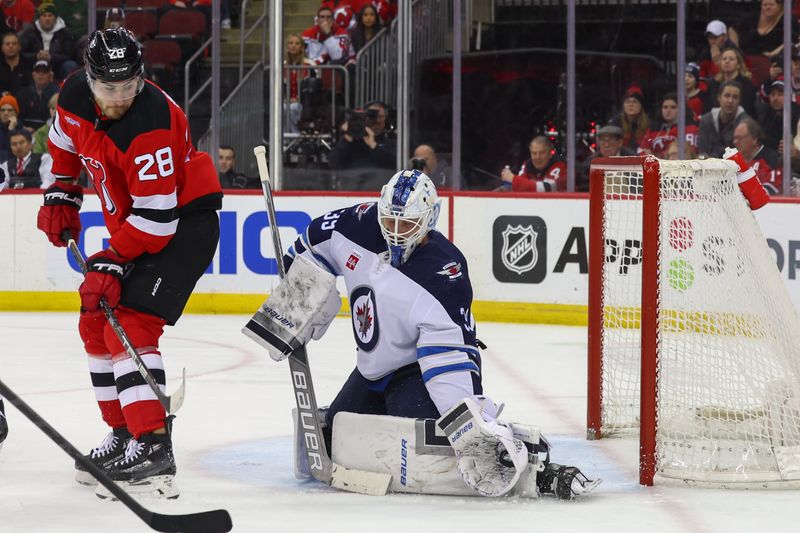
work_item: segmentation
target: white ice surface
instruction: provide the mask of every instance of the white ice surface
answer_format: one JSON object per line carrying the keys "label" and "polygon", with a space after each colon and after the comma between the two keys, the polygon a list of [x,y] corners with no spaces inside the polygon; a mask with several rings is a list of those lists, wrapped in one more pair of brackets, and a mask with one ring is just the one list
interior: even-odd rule
{"label": "white ice surface", "polygon": [[[585,441],[586,331],[581,328],[479,323],[478,336],[491,347],[483,353],[485,393],[507,404],[502,418],[539,425],[554,445],[553,460],[576,465],[589,474],[606,480],[589,499],[573,502],[392,495],[377,498],[340,492],[313,482],[296,482],[291,470],[291,409],[294,404],[287,363],[274,363],[263,350],[239,332],[248,317],[187,315],[165,333],[162,345],[170,392],[182,367],[187,369],[187,397],[175,423],[174,441],[181,497],[173,502],[146,500],[144,506],[161,513],[184,513],[221,508],[230,511],[236,532],[310,531],[314,533],[419,531],[501,533],[512,532],[681,532],[685,533],[784,532],[800,531],[800,491],[732,491],[663,486],[644,488],[637,485],[637,441],[620,439]],[[74,484],[72,460],[9,404],[5,405],[11,432],[0,454],[0,532],[119,533],[146,531],[144,524],[121,504],[98,500],[90,489]],[[0,313],[0,378],[82,451],[97,445],[106,433],[91,392],[85,356],[76,330],[77,314]],[[350,321],[337,318],[324,339],[309,346],[310,362],[319,404],[328,404],[356,363]]]}

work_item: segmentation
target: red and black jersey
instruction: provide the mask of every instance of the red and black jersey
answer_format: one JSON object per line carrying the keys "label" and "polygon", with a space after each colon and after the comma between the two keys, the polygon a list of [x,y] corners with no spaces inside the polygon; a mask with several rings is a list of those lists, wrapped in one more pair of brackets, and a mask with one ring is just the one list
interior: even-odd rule
{"label": "red and black jersey", "polygon": [[777,195],[782,194],[782,165],[778,153],[763,144],[748,161],[751,166],[764,187],[770,195]]}
{"label": "red and black jersey", "polygon": [[530,158],[522,164],[520,169],[514,178],[512,184],[512,191],[540,192],[563,191],[567,189],[567,174],[566,163],[558,156],[552,156],[543,169],[537,169]]}
{"label": "red and black jersey", "polygon": [[61,90],[56,114],[49,135],[49,149],[53,159],[53,173],[58,177],[77,177],[84,168],[101,200],[106,225],[111,235],[110,245],[123,257],[132,259],[146,252],[155,254],[167,244],[175,233],[180,215],[196,210],[213,210],[221,208],[221,188],[213,162],[207,154],[196,151],[192,144],[187,119],[178,105],[156,85],[148,82],[125,115],[120,120],[111,120],[104,117],[95,103],[82,70],[66,79]]}
{"label": "red and black jersey", "polygon": [[[670,126],[663,124],[657,129],[648,129],[640,144],[640,150],[648,152],[660,158],[666,158],[666,153],[669,145],[677,139],[677,124]],[[685,127],[685,134],[686,144],[690,145],[697,149],[698,144],[699,130],[698,125],[687,123]]]}

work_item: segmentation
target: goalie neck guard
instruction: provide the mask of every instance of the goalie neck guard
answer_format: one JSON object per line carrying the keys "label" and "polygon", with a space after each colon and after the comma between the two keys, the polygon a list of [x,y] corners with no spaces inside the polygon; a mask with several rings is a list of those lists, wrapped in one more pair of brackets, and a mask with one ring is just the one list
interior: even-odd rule
{"label": "goalie neck guard", "polygon": [[429,231],[435,227],[439,214],[440,204],[435,187],[427,175],[418,170],[401,170],[393,176],[382,189],[378,205],[378,218],[382,234],[387,243],[391,256],[391,265],[398,267],[408,260],[410,256]]}

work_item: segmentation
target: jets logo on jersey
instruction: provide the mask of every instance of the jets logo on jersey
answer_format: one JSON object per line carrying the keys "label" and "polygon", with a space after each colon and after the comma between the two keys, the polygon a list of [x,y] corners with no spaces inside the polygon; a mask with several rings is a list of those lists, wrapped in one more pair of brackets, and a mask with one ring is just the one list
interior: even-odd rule
{"label": "jets logo on jersey", "polygon": [[371,352],[376,347],[379,337],[379,327],[376,308],[375,293],[371,287],[363,286],[359,286],[353,290],[350,296],[351,316],[356,341],[360,349],[366,352]]}
{"label": "jets logo on jersey", "polygon": [[503,247],[501,253],[501,259],[504,266],[510,270],[518,274],[522,274],[530,270],[536,265],[538,258],[538,254],[536,246],[536,240],[538,235],[531,225],[524,226],[518,225],[514,226],[508,225],[502,234],[503,240]]}
{"label": "jets logo on jersey", "polygon": [[361,220],[362,216],[368,212],[370,208],[374,205],[374,201],[369,203],[363,203],[359,205],[355,208],[355,213],[357,216],[359,221]]}
{"label": "jets logo on jersey", "polygon": [[457,279],[462,275],[460,262],[452,262],[445,265],[437,274],[441,275],[446,276],[451,280]]}
{"label": "jets logo on jersey", "polygon": [[358,263],[363,256],[354,250],[350,255],[345,264],[346,268],[352,271],[354,271]]}
{"label": "jets logo on jersey", "polygon": [[104,208],[108,213],[113,215],[116,212],[117,208],[105,184],[107,177],[106,172],[101,162],[90,157],[81,156],[80,157],[84,167],[89,175],[94,186],[95,190],[101,191],[104,204]]}

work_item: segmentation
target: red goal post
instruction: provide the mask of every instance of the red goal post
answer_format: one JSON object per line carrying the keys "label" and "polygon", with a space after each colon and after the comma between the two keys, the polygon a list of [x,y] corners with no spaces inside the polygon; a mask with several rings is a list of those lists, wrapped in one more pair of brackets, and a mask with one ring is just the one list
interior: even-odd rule
{"label": "red goal post", "polygon": [[655,475],[691,484],[730,487],[800,486],[800,322],[760,229],[737,187],[735,164],[723,160],[665,161],[650,157],[597,158],[590,171],[588,381],[587,435],[590,440],[616,434],[640,434],[640,484],[652,485]]}

